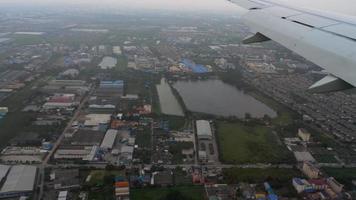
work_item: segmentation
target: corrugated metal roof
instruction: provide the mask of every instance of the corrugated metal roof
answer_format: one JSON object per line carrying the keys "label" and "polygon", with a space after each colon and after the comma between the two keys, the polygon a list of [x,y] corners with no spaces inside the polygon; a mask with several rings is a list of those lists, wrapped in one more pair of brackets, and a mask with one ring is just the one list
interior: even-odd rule
{"label": "corrugated metal roof", "polygon": [[198,137],[203,136],[207,136],[212,137],[211,127],[209,121],[203,120],[198,120],[196,121],[197,133]]}
{"label": "corrugated metal roof", "polygon": [[19,165],[11,167],[10,171],[2,188],[1,189],[0,193],[12,192],[27,191],[31,191],[33,190],[35,181],[37,168],[34,166]]}
{"label": "corrugated metal roof", "polygon": [[8,172],[10,168],[10,166],[6,165],[0,165],[0,179],[1,181],[4,177],[5,179],[5,177]]}
{"label": "corrugated metal roof", "polygon": [[113,129],[109,129],[106,133],[104,138],[102,142],[100,147],[103,148],[112,148],[113,146],[118,133],[118,131]]}

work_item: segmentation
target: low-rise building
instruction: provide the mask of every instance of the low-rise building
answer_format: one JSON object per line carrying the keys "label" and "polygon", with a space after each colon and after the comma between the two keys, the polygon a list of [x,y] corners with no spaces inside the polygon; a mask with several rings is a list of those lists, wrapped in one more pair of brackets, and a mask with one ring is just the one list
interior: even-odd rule
{"label": "low-rise building", "polygon": [[298,136],[303,140],[301,141],[308,142],[310,141],[311,134],[306,130],[302,128],[299,128],[298,131]]}
{"label": "low-rise building", "polygon": [[6,177],[2,187],[1,186],[0,194],[0,198],[8,198],[24,196],[28,196],[33,192],[35,184],[35,181],[37,173],[37,169],[35,166],[23,165],[15,165],[17,166],[12,166]]}
{"label": "low-rise building", "polygon": [[104,138],[102,142],[100,147],[102,148],[100,149],[108,150],[112,149],[115,142],[116,138],[118,134],[118,131],[113,129],[109,129],[106,133]]}
{"label": "low-rise building", "polygon": [[332,188],[332,190],[338,194],[342,192],[344,185],[340,184],[339,182],[334,179],[336,178],[331,177],[330,176],[327,180],[328,185]]}
{"label": "low-rise building", "polygon": [[303,172],[307,177],[311,179],[315,179],[319,178],[320,172],[320,170],[312,164],[309,162],[304,162],[303,165],[302,170]]}

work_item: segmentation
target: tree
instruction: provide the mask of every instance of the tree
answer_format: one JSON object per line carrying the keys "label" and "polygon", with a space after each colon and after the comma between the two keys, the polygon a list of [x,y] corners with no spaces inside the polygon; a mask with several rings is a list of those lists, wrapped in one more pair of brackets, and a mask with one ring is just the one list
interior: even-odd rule
{"label": "tree", "polygon": [[180,191],[174,190],[170,190],[168,194],[164,197],[159,200],[192,200],[192,199],[183,195]]}

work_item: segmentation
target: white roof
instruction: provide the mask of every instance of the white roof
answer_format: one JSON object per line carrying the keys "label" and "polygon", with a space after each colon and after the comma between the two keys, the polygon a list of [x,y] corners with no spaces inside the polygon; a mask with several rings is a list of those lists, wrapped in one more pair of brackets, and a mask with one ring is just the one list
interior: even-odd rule
{"label": "white roof", "polygon": [[63,197],[67,197],[68,193],[68,191],[60,191],[58,197],[59,198]]}
{"label": "white roof", "polygon": [[315,162],[315,160],[313,156],[308,152],[294,152],[295,157],[298,162],[303,162],[307,161],[311,162]]}
{"label": "white roof", "polygon": [[96,126],[100,124],[105,124],[110,122],[111,116],[110,114],[89,114],[85,116],[86,119],[84,124],[86,125],[84,126]]}
{"label": "white roof", "polygon": [[127,146],[125,145],[121,147],[121,151],[122,155],[124,153],[133,153],[134,149],[135,148],[131,146]]}
{"label": "white roof", "polygon": [[4,178],[5,178],[6,175],[10,168],[10,166],[6,165],[0,165],[0,181]]}
{"label": "white roof", "polygon": [[13,166],[10,170],[10,171],[2,188],[1,189],[0,193],[13,192],[28,191],[32,191],[34,188],[35,181],[37,169],[35,166],[23,165],[16,165],[18,166]]}
{"label": "white roof", "polygon": [[103,148],[112,148],[113,146],[118,133],[118,131],[113,129],[109,129],[106,133],[104,138],[102,142],[100,147]]}
{"label": "white roof", "polygon": [[198,120],[196,121],[197,133],[198,137],[205,136],[212,137],[211,127],[209,121],[203,120]]}

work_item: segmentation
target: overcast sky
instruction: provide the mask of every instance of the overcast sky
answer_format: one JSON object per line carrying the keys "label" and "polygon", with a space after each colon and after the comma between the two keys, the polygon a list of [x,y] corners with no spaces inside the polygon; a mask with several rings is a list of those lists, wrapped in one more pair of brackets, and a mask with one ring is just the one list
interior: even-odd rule
{"label": "overcast sky", "polygon": [[[74,5],[96,6],[107,7],[112,9],[116,7],[121,8],[125,7],[141,9],[165,9],[183,11],[188,10],[190,11],[207,10],[223,12],[232,12],[239,11],[238,7],[233,5],[226,0],[0,0],[0,4],[14,4],[16,3],[24,5],[27,4],[35,5],[42,4],[49,4],[53,5],[57,4],[68,5],[76,4]],[[356,0],[275,0],[313,9],[318,9],[331,11],[345,14],[349,14],[356,15]]]}

